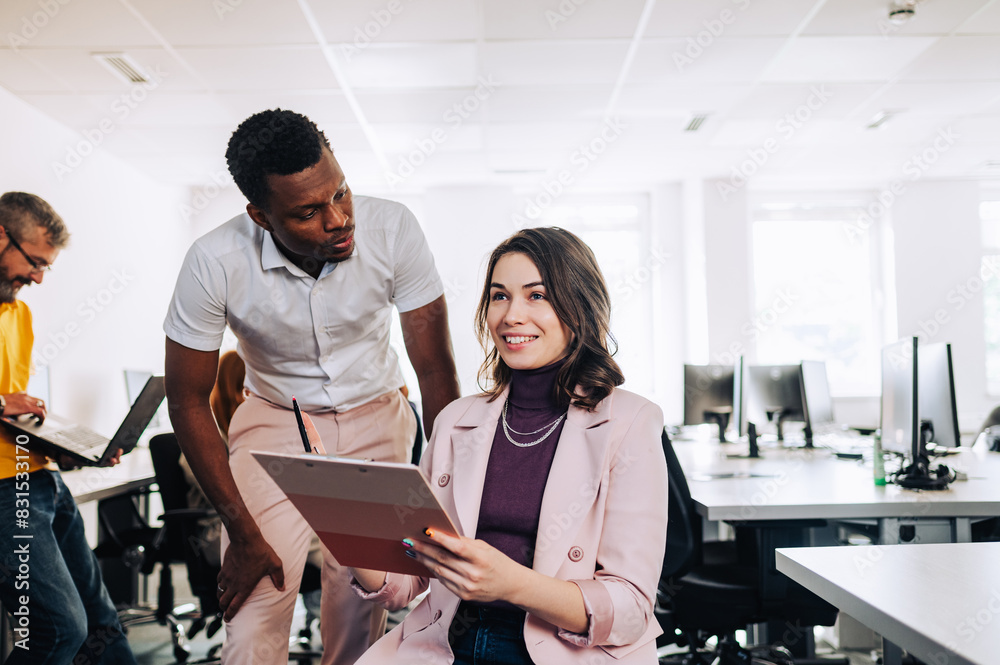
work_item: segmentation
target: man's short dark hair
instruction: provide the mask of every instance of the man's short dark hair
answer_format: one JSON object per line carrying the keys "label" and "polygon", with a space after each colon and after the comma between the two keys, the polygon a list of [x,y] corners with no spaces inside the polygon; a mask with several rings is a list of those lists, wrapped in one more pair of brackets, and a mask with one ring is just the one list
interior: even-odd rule
{"label": "man's short dark hair", "polygon": [[45,200],[36,195],[24,192],[8,192],[0,196],[0,224],[18,240],[23,241],[30,232],[32,227],[41,227],[46,234],[48,242],[56,249],[63,249],[68,243],[70,235],[63,220]]}
{"label": "man's short dark hair", "polygon": [[267,211],[270,193],[267,181],[268,175],[288,175],[300,172],[318,163],[322,156],[323,147],[330,148],[330,144],[324,133],[306,116],[284,109],[273,109],[258,113],[244,120],[232,135],[228,144],[226,155],[229,171],[240,190],[252,205]]}

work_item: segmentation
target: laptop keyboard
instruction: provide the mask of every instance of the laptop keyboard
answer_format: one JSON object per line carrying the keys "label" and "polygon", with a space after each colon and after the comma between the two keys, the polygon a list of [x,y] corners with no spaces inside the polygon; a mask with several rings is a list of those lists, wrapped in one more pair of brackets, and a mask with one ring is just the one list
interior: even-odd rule
{"label": "laptop keyboard", "polygon": [[95,448],[103,446],[107,446],[109,442],[107,438],[83,426],[74,426],[48,435],[52,440],[65,448],[81,454],[86,453]]}

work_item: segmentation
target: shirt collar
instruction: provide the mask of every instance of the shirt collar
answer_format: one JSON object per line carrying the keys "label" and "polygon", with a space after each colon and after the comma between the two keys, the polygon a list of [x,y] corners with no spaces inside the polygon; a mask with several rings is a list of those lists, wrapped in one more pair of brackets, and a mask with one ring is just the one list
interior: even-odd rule
{"label": "shirt collar", "polygon": [[[295,276],[308,277],[307,273],[292,262],[278,249],[270,232],[261,229],[262,234],[261,257],[261,266],[264,271],[284,267]],[[320,274],[320,279],[333,271],[340,264],[326,262]],[[355,241],[349,260],[358,255],[358,247]]]}

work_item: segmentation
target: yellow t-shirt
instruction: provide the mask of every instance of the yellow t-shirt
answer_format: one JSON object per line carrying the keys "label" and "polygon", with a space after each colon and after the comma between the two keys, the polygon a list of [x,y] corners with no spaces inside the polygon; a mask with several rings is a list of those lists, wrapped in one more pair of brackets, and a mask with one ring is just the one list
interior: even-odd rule
{"label": "yellow t-shirt", "polygon": [[[5,395],[26,390],[31,368],[31,353],[33,345],[32,317],[30,310],[26,304],[20,301],[9,303],[0,303],[0,394]],[[0,479],[13,477],[17,471],[35,471],[45,466],[49,462],[45,456],[36,452],[31,452],[28,457],[28,468],[15,468],[15,462],[24,460],[15,460],[15,455],[23,455],[23,449],[20,453],[16,452],[14,435],[0,425]]]}

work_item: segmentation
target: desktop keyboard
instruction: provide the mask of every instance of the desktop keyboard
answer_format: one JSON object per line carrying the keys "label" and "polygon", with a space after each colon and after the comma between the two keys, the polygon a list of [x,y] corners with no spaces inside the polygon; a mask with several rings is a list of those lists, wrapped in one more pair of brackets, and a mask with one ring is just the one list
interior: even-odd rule
{"label": "desktop keyboard", "polygon": [[850,431],[838,430],[814,434],[814,446],[827,448],[837,453],[843,453],[847,454],[869,452],[873,449],[873,437],[859,435],[859,433]]}
{"label": "desktop keyboard", "polygon": [[83,426],[75,426],[55,432],[48,435],[49,438],[63,447],[78,453],[85,453],[95,448],[108,445],[109,440],[105,437]]}

